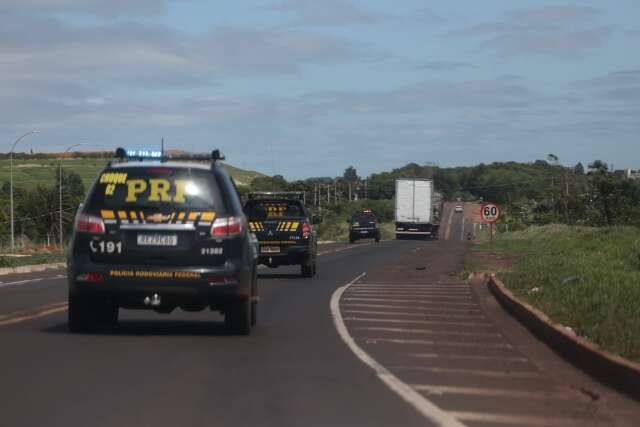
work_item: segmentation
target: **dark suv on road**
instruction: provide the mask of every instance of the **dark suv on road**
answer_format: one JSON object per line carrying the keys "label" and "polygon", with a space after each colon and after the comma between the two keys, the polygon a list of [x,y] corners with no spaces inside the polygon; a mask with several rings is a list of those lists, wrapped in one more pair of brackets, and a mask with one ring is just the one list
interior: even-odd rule
{"label": "dark suv on road", "polygon": [[347,222],[350,224],[349,231],[349,240],[351,244],[360,239],[367,238],[373,238],[376,242],[380,242],[380,225],[378,219],[371,210],[366,209],[361,212],[352,216],[351,220]]}
{"label": "dark suv on road", "polygon": [[250,229],[256,236],[259,243],[259,263],[274,268],[283,265],[300,265],[302,277],[313,277],[316,273],[317,242],[316,233],[313,225],[320,222],[320,217],[311,217],[304,204],[304,192],[256,192],[249,194],[249,199],[243,208],[248,220]]}
{"label": "dark suv on road", "polygon": [[256,319],[257,288],[256,269],[257,244],[249,231],[236,188],[231,178],[218,161],[223,159],[216,149],[207,163],[181,162],[157,155],[151,161],[138,154],[117,149],[118,161],[111,162],[102,170],[77,214],[68,257],[68,323],[71,331],[83,331],[116,324],[119,309],[149,309],[161,313],[169,313],[178,307],[186,311],[217,310],[225,314],[225,324],[233,333],[248,334]]}

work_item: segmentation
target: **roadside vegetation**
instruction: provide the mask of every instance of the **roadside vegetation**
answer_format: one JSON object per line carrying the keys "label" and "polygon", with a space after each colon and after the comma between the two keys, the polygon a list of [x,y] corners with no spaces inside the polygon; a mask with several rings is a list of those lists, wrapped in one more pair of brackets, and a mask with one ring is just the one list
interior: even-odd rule
{"label": "roadside vegetation", "polygon": [[518,232],[500,234],[492,244],[486,240],[478,245],[468,268],[479,269],[490,267],[497,269],[498,275],[516,295],[542,310],[556,322],[570,327],[578,334],[621,356],[640,362],[640,229],[633,227],[587,227],[558,225],[535,226]]}

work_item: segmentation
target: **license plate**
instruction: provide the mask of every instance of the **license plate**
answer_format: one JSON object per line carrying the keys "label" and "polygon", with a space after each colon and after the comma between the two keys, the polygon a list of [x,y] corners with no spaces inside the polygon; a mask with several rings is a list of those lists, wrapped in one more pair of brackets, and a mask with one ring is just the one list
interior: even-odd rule
{"label": "license plate", "polygon": [[140,246],[177,246],[177,235],[157,234],[137,234],[137,244]]}
{"label": "license plate", "polygon": [[368,234],[368,231],[360,231],[360,234]]}
{"label": "license plate", "polygon": [[261,247],[261,252],[264,253],[279,253],[280,251],[280,247],[278,246],[265,246]]}

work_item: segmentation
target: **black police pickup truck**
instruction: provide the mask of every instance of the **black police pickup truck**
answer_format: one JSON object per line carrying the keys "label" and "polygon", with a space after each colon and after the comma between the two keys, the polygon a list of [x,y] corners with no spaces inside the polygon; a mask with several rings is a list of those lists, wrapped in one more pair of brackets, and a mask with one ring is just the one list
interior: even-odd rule
{"label": "black police pickup truck", "polygon": [[300,265],[302,277],[311,277],[316,274],[317,240],[313,225],[320,222],[320,217],[311,217],[304,204],[304,192],[255,192],[249,194],[249,199],[243,208],[248,220],[250,229],[257,237],[259,244],[259,263],[274,268],[283,265]]}
{"label": "black police pickup truck", "polygon": [[363,211],[357,214],[353,215],[350,221],[349,234],[349,240],[351,244],[358,240],[364,238],[373,238],[376,242],[380,242],[380,227],[378,219],[370,209],[364,209]]}
{"label": "black police pickup truck", "polygon": [[167,314],[178,307],[189,312],[208,308],[224,312],[226,325],[233,333],[248,334],[256,321],[257,283],[256,275],[257,243],[248,228],[236,187],[230,177],[218,161],[224,159],[216,149],[207,163],[179,162],[174,160],[196,160],[195,156],[180,159],[163,157],[160,153],[134,152],[117,149],[117,161],[112,161],[99,175],[77,215],[68,258],[68,323],[71,331],[85,331],[112,325],[117,321],[119,308],[148,309]]}

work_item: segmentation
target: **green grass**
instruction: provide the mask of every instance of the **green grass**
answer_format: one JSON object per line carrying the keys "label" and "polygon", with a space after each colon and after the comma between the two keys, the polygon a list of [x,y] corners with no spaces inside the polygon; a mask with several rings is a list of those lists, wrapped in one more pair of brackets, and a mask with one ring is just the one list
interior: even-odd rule
{"label": "green grass", "polygon": [[0,256],[0,267],[15,267],[29,265],[47,264],[52,263],[65,262],[65,255],[61,253],[35,253],[31,255],[18,257]]}
{"label": "green grass", "polygon": [[[14,159],[13,163],[14,171],[14,182],[16,186],[27,189],[35,187],[38,185],[47,186],[51,186],[55,184],[56,176],[59,172],[60,159],[50,158],[52,159]],[[92,158],[68,158],[63,160],[63,168],[68,172],[74,172],[80,175],[84,184],[86,189],[90,187],[99,172],[107,163],[108,159]],[[238,185],[249,185],[252,179],[263,175],[257,172],[240,169],[230,165],[225,166]],[[9,160],[0,160],[0,183],[7,182],[10,180],[10,164]]]}
{"label": "green grass", "polygon": [[591,228],[552,225],[541,227],[532,227],[520,232],[502,234],[492,243],[480,243],[479,250],[498,253],[523,254],[523,258],[513,266],[499,271],[498,275],[515,294],[542,310],[558,323],[571,327],[579,334],[613,352],[636,361],[640,361],[640,229],[632,227]]}

